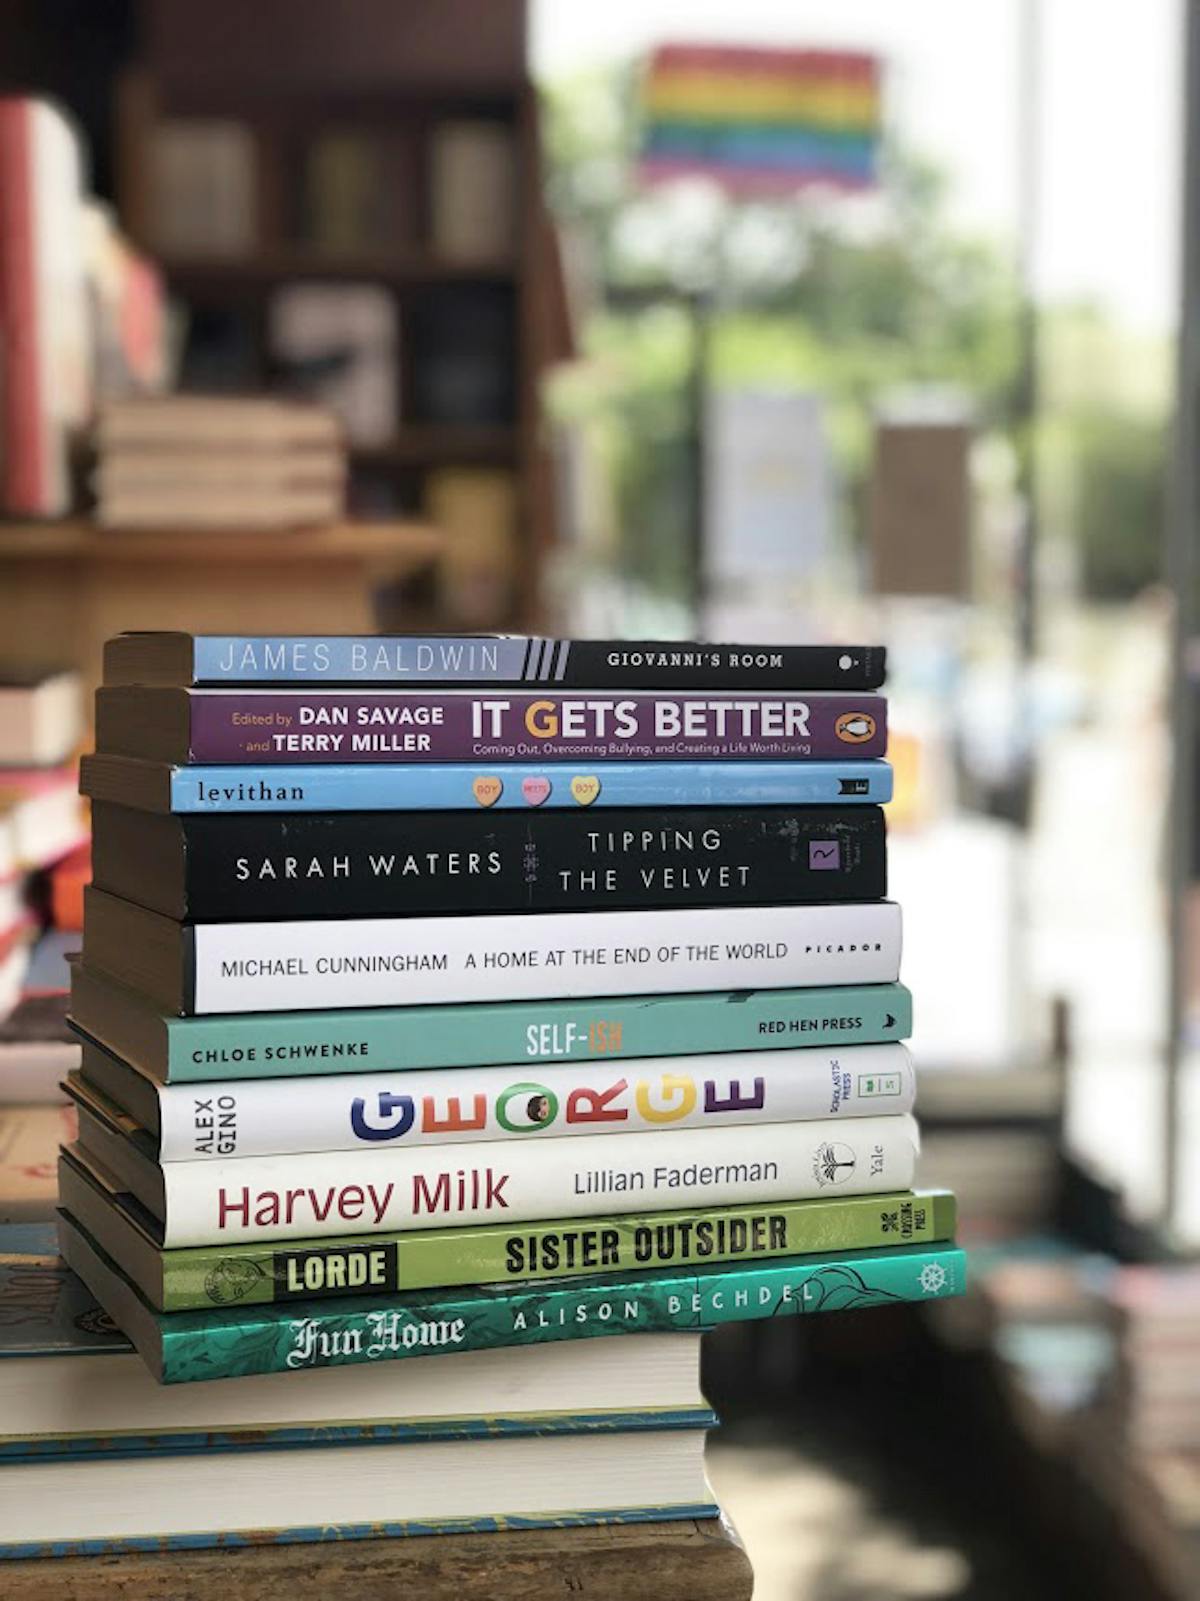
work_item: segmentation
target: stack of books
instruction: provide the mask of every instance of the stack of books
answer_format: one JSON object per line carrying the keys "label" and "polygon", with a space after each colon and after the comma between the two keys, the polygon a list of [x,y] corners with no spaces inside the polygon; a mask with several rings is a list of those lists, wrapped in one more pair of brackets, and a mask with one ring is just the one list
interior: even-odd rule
{"label": "stack of books", "polygon": [[80,1135],[60,1161],[62,1257],[181,1404],[87,1426],[105,1441],[102,1472],[73,1447],[70,1417],[27,1421],[40,1457],[0,1469],[0,1544],[10,1551],[166,1539],[180,1543],[715,1515],[701,1460],[709,1413],[698,1384],[699,1331],[721,1323],[949,1297],[964,1283],[951,1195],[912,1189],[917,1148],[908,992],[898,982],[900,911],[886,896],[883,802],[889,794],[881,652],[848,647],[763,649],[502,639],[228,638],[130,634],[110,643],[83,788],[93,801],[95,884],[86,894],[82,961],[73,975],[72,1019],[84,1038],[82,1070],[70,1080]]}
{"label": "stack of books", "polygon": [[259,398],[175,395],[112,400],[101,408],[96,429],[95,513],[100,525],[115,529],[268,530],[317,525],[339,520],[345,509],[346,450],[340,426],[330,413],[306,403]]}

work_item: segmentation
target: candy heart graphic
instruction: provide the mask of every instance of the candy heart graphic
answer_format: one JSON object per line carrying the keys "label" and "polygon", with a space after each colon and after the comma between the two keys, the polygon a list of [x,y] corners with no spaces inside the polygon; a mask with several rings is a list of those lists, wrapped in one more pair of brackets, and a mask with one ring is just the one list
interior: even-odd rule
{"label": "candy heart graphic", "polygon": [[552,787],[550,780],[543,776],[533,776],[523,779],[521,787],[523,796],[527,803],[532,806],[539,806],[549,797]]}
{"label": "candy heart graphic", "polygon": [[496,776],[482,776],[475,779],[472,784],[472,791],[478,804],[484,807],[490,807],[499,799],[503,789],[503,782]]}
{"label": "candy heart graphic", "polygon": [[573,798],[581,805],[586,806],[591,805],[600,793],[600,780],[594,776],[579,776],[571,779],[570,788]]}

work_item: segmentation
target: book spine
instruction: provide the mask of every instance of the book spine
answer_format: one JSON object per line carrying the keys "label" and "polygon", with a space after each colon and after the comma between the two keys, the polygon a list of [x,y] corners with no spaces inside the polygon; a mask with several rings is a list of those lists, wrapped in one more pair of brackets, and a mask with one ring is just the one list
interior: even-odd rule
{"label": "book spine", "polygon": [[900,1115],[673,1131],[667,1140],[658,1132],[548,1140],[534,1149],[510,1141],[479,1144],[451,1152],[435,1148],[361,1150],[163,1164],[165,1248],[336,1235],[353,1226],[370,1233],[425,1229],[453,1223],[465,1225],[501,1217],[514,1221],[597,1215],[630,1204],[687,1207],[806,1198],[836,1187],[846,1194],[868,1194],[911,1187],[918,1143],[912,1117]]}
{"label": "book spine", "polygon": [[424,1231],[394,1236],[356,1235],[331,1242],[301,1241],[275,1247],[256,1243],[170,1250],[163,1253],[163,1309],[170,1312],[326,1299],[482,1284],[678,1268],[703,1263],[872,1250],[953,1240],[956,1221],[955,1199],[947,1192],[895,1193],[786,1202],[767,1207],[739,1207],[536,1222],[515,1229],[502,1224]]}
{"label": "book spine", "polygon": [[326,1009],[619,994],[896,982],[900,950],[900,908],[893,902],[842,905],[728,907],[717,921],[701,909],[470,917],[205,924],[190,929],[192,1001],[182,1009],[200,1013]]}
{"label": "book spine", "polygon": [[[258,767],[192,767],[171,769],[171,809],[178,814],[305,811],[578,809],[623,807],[860,804],[886,804],[893,796],[892,768],[885,761],[840,762],[639,763],[611,762],[597,775],[564,765],[494,764],[483,766],[436,764],[408,767],[385,765],[273,766],[267,773]],[[83,790],[88,794],[88,757],[83,758]]]}
{"label": "book spine", "polygon": [[[886,750],[886,701],[876,693],[754,696],[569,694],[555,690],[541,695],[377,691],[363,694],[295,691],[253,692],[197,690],[190,693],[190,761],[200,763],[381,762],[565,760],[812,759],[883,757]],[[105,699],[112,691],[100,690],[97,699],[97,748],[105,749]]]}
{"label": "book spine", "polygon": [[183,1314],[161,1321],[162,1381],[168,1383],[387,1360],[451,1350],[485,1349],[624,1333],[707,1329],[728,1323],[945,1298],[963,1293],[966,1259],[957,1248],[935,1246],[921,1249],[757,1262],[715,1272],[669,1272],[557,1284],[537,1282],[450,1293],[418,1293],[392,1301],[312,1302],[226,1314]]}
{"label": "book spine", "polygon": [[600,1064],[564,1064],[532,1080],[519,1066],[306,1078],[279,1084],[269,1080],[231,1081],[219,1086],[159,1088],[160,1161],[167,1162],[453,1144],[489,1140],[516,1140],[693,1127],[714,1128],[764,1122],[798,1122],[835,1116],[872,1116],[911,1111],[915,1097],[915,1074],[906,1047],[896,1044],[833,1050],[817,1048],[776,1053],[767,1057],[734,1054],[634,1061],[625,1070]]}
{"label": "book spine", "polygon": [[167,1020],[167,1082],[178,1083],[528,1063],[533,1064],[783,1049],[833,1040],[841,1047],[906,1039],[912,1031],[911,993],[898,982],[841,987],[666,995],[618,995],[599,1001],[563,1000],[301,1013],[245,1013]]}
{"label": "book spine", "polygon": [[[168,825],[181,832],[187,917],[204,922],[309,918],[660,908],[875,900],[887,893],[884,815],[877,807],[754,807],[612,812],[601,819],[578,813],[433,814],[386,812],[233,817],[190,817]],[[95,883],[139,901],[148,892],[139,882],[109,880],[104,836],[107,807],[96,814]]]}
{"label": "book spine", "polygon": [[498,686],[542,683],[588,688],[676,688],[862,690],[877,688],[883,681],[886,654],[881,647],[826,645],[760,647],[659,642],[583,641],[505,636],[459,636],[416,638],[376,636],[197,636],[193,643],[194,683],[221,686],[255,683],[446,685],[488,682]]}

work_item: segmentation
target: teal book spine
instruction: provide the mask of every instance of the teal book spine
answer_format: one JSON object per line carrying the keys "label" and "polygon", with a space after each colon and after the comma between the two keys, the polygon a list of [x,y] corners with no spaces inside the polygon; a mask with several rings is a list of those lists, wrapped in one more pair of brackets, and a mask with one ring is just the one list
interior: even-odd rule
{"label": "teal book spine", "polygon": [[183,1535],[0,1544],[0,1560],[81,1557],[170,1550],[199,1550],[271,1545],[338,1543],[355,1540],[577,1527],[646,1522],[687,1521],[719,1517],[721,1508],[713,1502],[527,1516],[510,1515],[467,1519],[401,1520],[378,1523],[335,1524]]}
{"label": "teal book spine", "polygon": [[590,1060],[786,1048],[836,1041],[840,1046],[905,1040],[911,1032],[912,996],[902,984],[879,985],[433,1006],[301,1013],[239,1014],[167,1019],[168,1083],[335,1073]]}
{"label": "teal book spine", "polygon": [[136,1345],[164,1384],[379,1361],[451,1351],[490,1349],[616,1334],[708,1329],[726,1323],[939,1299],[962,1294],[965,1281],[965,1255],[953,1246],[907,1247],[672,1271],[474,1287],[456,1292],[428,1291],[386,1298],[302,1302],[228,1312],[155,1313],[73,1218],[64,1213],[61,1240],[63,1256]]}

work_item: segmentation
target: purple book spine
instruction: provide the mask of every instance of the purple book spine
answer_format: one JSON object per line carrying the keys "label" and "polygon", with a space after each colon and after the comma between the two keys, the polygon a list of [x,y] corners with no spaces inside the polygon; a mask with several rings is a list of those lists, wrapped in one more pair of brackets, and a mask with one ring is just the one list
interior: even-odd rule
{"label": "purple book spine", "polygon": [[886,751],[886,700],[875,693],[827,693],[811,695],[623,695],[616,693],[477,694],[425,692],[244,692],[200,690],[191,695],[191,761],[218,763],[373,762],[384,763],[537,760],[642,760],[878,758]]}

